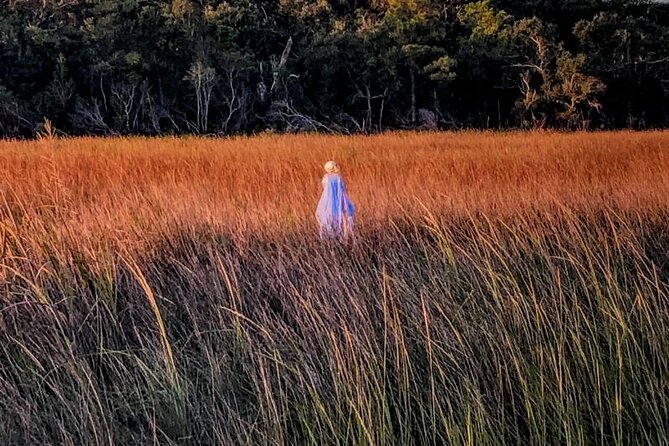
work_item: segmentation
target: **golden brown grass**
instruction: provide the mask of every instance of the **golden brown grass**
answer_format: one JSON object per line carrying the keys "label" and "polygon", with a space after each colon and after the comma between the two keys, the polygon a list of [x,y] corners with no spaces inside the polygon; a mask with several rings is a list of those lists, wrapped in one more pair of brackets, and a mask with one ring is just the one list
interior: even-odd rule
{"label": "golden brown grass", "polygon": [[361,225],[379,224],[393,218],[418,216],[427,210],[456,216],[482,212],[490,216],[508,215],[528,210],[548,210],[564,204],[584,211],[608,208],[639,210],[665,206],[669,195],[669,132],[641,133],[620,132],[571,134],[549,133],[459,133],[425,134],[397,133],[367,137],[300,136],[269,136],[220,140],[191,138],[159,139],[79,139],[32,142],[0,142],[0,189],[4,203],[2,216],[6,223],[8,209],[23,220],[52,230],[74,232],[83,245],[92,245],[101,238],[112,242],[140,242],[180,225],[211,225],[239,233],[266,233],[289,232],[312,227],[323,161],[334,157],[342,163],[351,193],[358,205]]}
{"label": "golden brown grass", "polygon": [[[510,444],[664,444],[669,434],[669,329],[669,133],[465,133],[397,133],[368,137],[286,136],[222,139],[180,138],[65,139],[0,142],[0,421],[1,444],[403,444],[505,445]],[[334,245],[318,241],[313,214],[319,193],[322,164],[332,157],[342,164],[350,193],[359,208],[356,244]]]}

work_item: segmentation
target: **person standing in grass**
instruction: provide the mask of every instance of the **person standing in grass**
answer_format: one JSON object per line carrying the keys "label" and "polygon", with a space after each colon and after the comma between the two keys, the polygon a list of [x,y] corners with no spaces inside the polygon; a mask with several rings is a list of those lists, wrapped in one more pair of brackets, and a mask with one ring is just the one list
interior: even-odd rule
{"label": "person standing in grass", "polygon": [[328,161],[324,167],[326,172],[322,180],[323,190],[316,212],[316,218],[320,227],[320,238],[348,239],[353,237],[354,233],[354,226],[355,206],[348,196],[343,178],[338,164],[334,161]]}

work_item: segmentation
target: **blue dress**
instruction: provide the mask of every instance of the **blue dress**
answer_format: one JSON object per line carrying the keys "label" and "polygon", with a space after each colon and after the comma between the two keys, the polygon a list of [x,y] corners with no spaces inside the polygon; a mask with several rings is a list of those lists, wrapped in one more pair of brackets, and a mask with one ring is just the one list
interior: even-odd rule
{"label": "blue dress", "polygon": [[336,238],[346,238],[353,235],[355,208],[353,203],[348,196],[343,178],[340,174],[332,173],[328,173],[322,179],[323,191],[316,212],[316,217],[320,227],[320,236],[323,238],[327,237]]}

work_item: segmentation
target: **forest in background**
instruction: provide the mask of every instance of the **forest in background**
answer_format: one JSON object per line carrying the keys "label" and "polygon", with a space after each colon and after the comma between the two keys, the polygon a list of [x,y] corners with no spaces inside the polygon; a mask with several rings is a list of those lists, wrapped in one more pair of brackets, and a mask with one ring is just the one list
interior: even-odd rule
{"label": "forest in background", "polygon": [[44,122],[66,135],[171,134],[234,134],[266,131],[364,133],[395,129],[523,128],[592,129],[631,128],[636,129],[663,128],[669,126],[669,5],[657,2],[620,0],[483,0],[479,1],[439,0],[0,0],[0,137],[32,137],[45,131]]}

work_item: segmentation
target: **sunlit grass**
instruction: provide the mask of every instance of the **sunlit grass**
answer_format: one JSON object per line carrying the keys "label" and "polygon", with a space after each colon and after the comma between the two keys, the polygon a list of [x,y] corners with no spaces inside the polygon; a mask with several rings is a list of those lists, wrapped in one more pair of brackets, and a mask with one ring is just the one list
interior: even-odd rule
{"label": "sunlit grass", "polygon": [[[399,133],[368,137],[278,136],[226,139],[82,139],[0,143],[0,443],[5,444],[491,444],[664,444],[669,433],[669,287],[669,132],[592,134],[462,133],[430,134]],[[343,247],[318,241],[314,217],[323,162],[332,157],[341,163],[351,196],[360,210],[357,242]]]}

